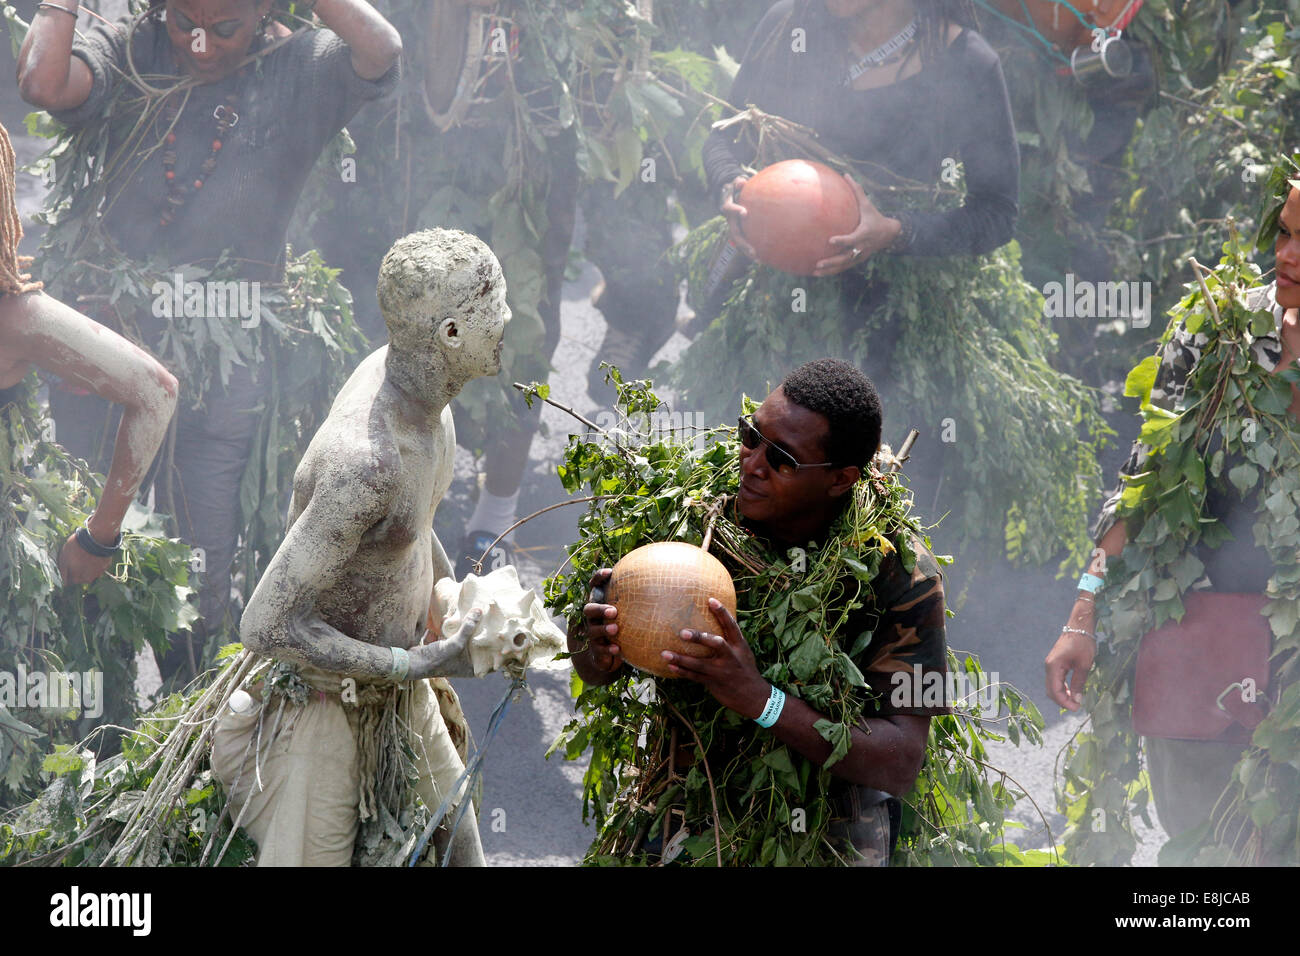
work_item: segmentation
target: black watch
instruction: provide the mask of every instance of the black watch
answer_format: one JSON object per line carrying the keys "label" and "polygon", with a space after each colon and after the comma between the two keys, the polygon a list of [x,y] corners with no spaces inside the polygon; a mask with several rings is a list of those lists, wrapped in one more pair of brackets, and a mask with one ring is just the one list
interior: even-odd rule
{"label": "black watch", "polygon": [[106,558],[114,556],[121,551],[123,539],[123,533],[119,530],[113,543],[108,546],[102,545],[93,538],[85,524],[76,530],[75,538],[79,546],[90,555],[99,558]]}

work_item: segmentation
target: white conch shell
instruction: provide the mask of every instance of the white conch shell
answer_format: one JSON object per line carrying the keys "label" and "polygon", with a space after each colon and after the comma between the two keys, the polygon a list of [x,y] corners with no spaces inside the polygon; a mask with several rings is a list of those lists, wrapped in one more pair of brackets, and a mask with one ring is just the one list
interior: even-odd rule
{"label": "white conch shell", "polygon": [[454,634],[466,614],[475,606],[484,610],[482,622],[471,639],[470,653],[476,677],[503,668],[518,676],[527,667],[546,669],[568,669],[567,661],[553,661],[554,656],[566,649],[565,633],[553,623],[535,590],[521,588],[514,565],[507,565],[481,577],[471,573],[459,582],[445,577],[435,584],[435,594],[443,613],[442,634],[448,636]]}

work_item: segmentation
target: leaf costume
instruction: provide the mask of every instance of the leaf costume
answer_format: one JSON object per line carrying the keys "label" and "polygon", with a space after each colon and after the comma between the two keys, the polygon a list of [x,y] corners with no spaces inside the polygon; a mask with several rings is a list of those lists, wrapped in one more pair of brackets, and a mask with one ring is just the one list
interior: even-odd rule
{"label": "leaf costume", "polygon": [[[47,424],[35,401],[34,375],[22,384],[0,392],[0,585],[8,596],[0,608],[0,657],[7,680],[16,680],[18,664],[30,672],[97,671],[105,676],[99,701],[82,691],[74,710],[16,711],[5,706],[6,693],[0,692],[0,808],[26,800],[37,790],[43,753],[81,738],[95,725],[129,721],[134,693],[133,653],[148,644],[162,651],[172,635],[190,625],[195,615],[189,598],[189,549],[164,534],[160,517],[134,508],[124,522],[123,550],[114,566],[85,589],[63,587],[57,568],[58,551],[75,528],[81,525],[103,489],[83,463],[43,436]],[[102,711],[97,719],[81,716],[93,709]]]}
{"label": "leaf costume", "polygon": [[[294,256],[284,247],[285,232],[299,192],[317,156],[363,103],[393,88],[399,67],[373,83],[355,75],[347,46],[329,30],[301,31],[273,50],[268,39],[256,40],[255,63],[215,84],[180,83],[166,31],[155,11],[93,27],[74,42],[72,54],[86,63],[94,82],[87,102],[40,124],[57,141],[46,158],[56,174],[46,217],[50,225],[39,255],[39,276],[51,294],[76,305],[157,356],[180,380],[183,400],[164,447],[155,486],[160,509],[173,515],[200,572],[201,634],[219,631],[228,608],[233,561],[251,582],[279,539],[282,483],[330,402],[361,339],[351,321],[351,297],[316,253]],[[55,386],[50,400],[62,442],[97,467],[105,465],[116,413],[104,401]],[[163,169],[194,180],[178,206]],[[27,25],[11,17],[10,30],[21,40]],[[163,669],[189,669],[175,657]]]}
{"label": "leaf costume", "polygon": [[[635,423],[659,401],[641,384],[620,389],[625,420],[613,447],[590,436],[572,436],[560,474],[570,493],[586,484],[602,498],[580,520],[581,540],[568,548],[573,569],[547,581],[547,604],[571,621],[579,621],[590,575],[640,545],[658,540],[711,541],[710,551],[729,568],[737,587],[738,620],[764,677],[826,715],[817,728],[833,749],[827,766],[817,766],[717,702],[701,687],[687,680],[656,680],[652,690],[627,674],[604,686],[577,685],[579,714],[553,746],[573,759],[591,747],[591,763],[584,779],[584,817],[593,816],[600,831],[586,858],[594,864],[654,863],[668,844],[681,850],[676,862],[694,865],[834,865],[854,862],[846,832],[845,793],[827,769],[849,751],[851,727],[876,713],[874,698],[883,698],[884,711],[933,714],[928,759],[912,792],[902,799],[897,863],[1024,861],[1025,857],[1005,840],[1000,823],[1015,799],[1003,781],[986,779],[980,767],[985,732],[964,713],[946,714],[947,698],[909,702],[890,698],[892,674],[957,670],[956,660],[944,652],[942,600],[937,567],[908,512],[905,489],[894,476],[869,468],[824,541],[781,555],[737,522],[726,501],[737,489],[737,441],[728,430],[646,437]],[[1012,690],[998,689],[1013,734],[1035,736],[1042,720]],[[689,834],[672,844],[684,821]]]}
{"label": "leaf costume", "polygon": [[[1172,312],[1158,355],[1147,358],[1129,374],[1125,394],[1141,398],[1144,423],[1118,489],[1102,510],[1099,532],[1122,519],[1129,532],[1123,555],[1107,563],[1105,589],[1098,593],[1099,629],[1107,632],[1085,692],[1093,727],[1073,747],[1058,794],[1072,823],[1066,841],[1073,862],[1115,865],[1127,861],[1134,849],[1131,813],[1144,813],[1153,792],[1171,840],[1160,853],[1163,864],[1296,863],[1297,780],[1295,757],[1300,741],[1300,684],[1297,680],[1300,517],[1300,430],[1288,412],[1296,370],[1277,371],[1282,350],[1279,334],[1283,314],[1234,233],[1216,270],[1198,269],[1198,282]],[[1263,592],[1270,600],[1264,610],[1273,634],[1266,716],[1247,744],[1147,739],[1150,779],[1139,774],[1138,741],[1129,724],[1133,667],[1139,640],[1151,629],[1184,615],[1184,596],[1192,589]]]}

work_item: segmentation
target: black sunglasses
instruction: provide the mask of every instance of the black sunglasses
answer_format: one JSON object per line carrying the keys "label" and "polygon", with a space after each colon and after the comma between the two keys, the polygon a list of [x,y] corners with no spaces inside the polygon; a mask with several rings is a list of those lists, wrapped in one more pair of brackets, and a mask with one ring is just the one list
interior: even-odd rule
{"label": "black sunglasses", "polygon": [[769,466],[784,477],[793,477],[801,468],[835,467],[835,462],[811,463],[807,464],[798,462],[789,452],[773,443],[762,434],[747,416],[739,416],[738,421],[738,431],[741,444],[748,449],[755,449],[761,441],[766,445],[766,456]]}

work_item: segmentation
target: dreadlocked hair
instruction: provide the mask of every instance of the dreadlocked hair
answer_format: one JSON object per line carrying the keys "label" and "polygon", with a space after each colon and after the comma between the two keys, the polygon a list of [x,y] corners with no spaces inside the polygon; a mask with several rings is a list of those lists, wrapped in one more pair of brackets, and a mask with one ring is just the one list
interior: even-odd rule
{"label": "dreadlocked hair", "polygon": [[16,254],[23,234],[16,198],[16,157],[6,128],[0,123],[0,220],[0,293],[14,295],[41,290],[44,283],[30,281],[30,275],[19,271],[26,266],[30,266],[33,258]]}

